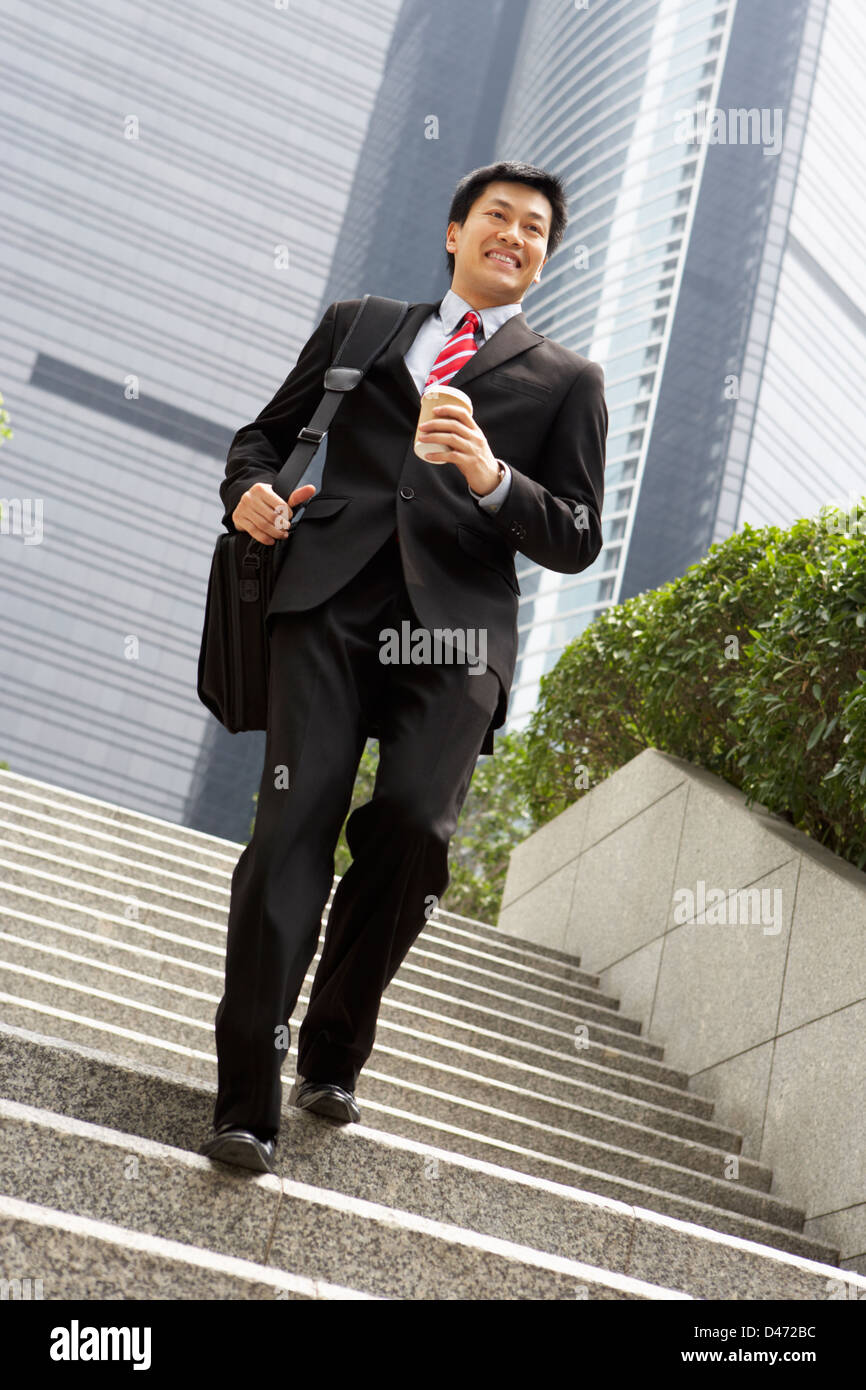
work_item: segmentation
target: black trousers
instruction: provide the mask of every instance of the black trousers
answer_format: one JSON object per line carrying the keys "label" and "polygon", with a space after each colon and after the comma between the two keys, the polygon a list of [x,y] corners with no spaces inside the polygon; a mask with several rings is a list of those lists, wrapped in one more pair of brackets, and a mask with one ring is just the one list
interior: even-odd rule
{"label": "black trousers", "polygon": [[276,615],[272,621],[268,727],[254,831],[233,872],[228,928],[224,993],[215,1016],[219,1087],[213,1121],[279,1132],[282,1094],[280,1072],[291,1042],[289,1023],[318,943],[322,915],[333,883],[335,846],[350,806],[356,774],[368,736],[379,738],[379,761],[372,799],[352,812],[345,829],[352,862],[336,889],[306,1013],[299,1031],[297,1072],[306,1079],[334,1082],[352,1091],[374,1044],[381,997],[450,881],[448,849],[498,697],[500,681],[491,668],[472,675],[469,664],[388,664],[380,660],[381,628],[420,627],[406,592],[396,531],[354,578],[329,600],[308,611]]}

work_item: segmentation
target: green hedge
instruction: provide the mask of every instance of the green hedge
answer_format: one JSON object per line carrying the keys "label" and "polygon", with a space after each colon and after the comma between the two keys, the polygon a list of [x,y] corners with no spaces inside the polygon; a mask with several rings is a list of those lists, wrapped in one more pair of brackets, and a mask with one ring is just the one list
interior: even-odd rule
{"label": "green hedge", "polygon": [[715,546],[679,579],[606,610],[566,649],[555,668],[541,682],[541,699],[526,731],[526,757],[516,768],[520,781],[519,798],[536,826],[544,823],[648,746],[697,763],[743,790],[749,803],[760,802],[861,869],[866,861],[866,519],[855,506],[850,514],[826,507],[816,519],[799,521],[789,529],[748,527]]}

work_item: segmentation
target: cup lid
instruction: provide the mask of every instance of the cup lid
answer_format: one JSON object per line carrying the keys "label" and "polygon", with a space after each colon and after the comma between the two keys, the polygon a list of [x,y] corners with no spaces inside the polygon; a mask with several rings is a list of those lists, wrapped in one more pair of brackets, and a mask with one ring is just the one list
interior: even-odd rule
{"label": "cup lid", "polygon": [[422,396],[444,392],[450,393],[455,395],[471,404],[471,399],[466,392],[449,384],[444,384],[432,383],[423,390]]}

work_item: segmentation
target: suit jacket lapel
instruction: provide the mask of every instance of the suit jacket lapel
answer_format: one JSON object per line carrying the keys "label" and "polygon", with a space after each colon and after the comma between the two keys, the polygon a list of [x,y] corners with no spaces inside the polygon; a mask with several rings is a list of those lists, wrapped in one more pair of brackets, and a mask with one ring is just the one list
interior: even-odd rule
{"label": "suit jacket lapel", "polygon": [[[449,384],[461,389],[469,382],[543,340],[544,336],[530,329],[522,311],[513,316],[493,334],[451,380]],[[403,360],[422,324],[430,314],[438,309],[438,301],[434,303],[419,303],[410,305],[406,320],[378,364],[391,373],[416,410],[420,407],[420,395],[414,381]]]}
{"label": "suit jacket lapel", "polygon": [[420,395],[414,381],[403,359],[414,340],[421,325],[431,313],[438,310],[438,301],[434,303],[424,303],[410,304],[406,318],[401,328],[377,364],[392,375],[400,388],[407,396],[416,412],[420,407]]}

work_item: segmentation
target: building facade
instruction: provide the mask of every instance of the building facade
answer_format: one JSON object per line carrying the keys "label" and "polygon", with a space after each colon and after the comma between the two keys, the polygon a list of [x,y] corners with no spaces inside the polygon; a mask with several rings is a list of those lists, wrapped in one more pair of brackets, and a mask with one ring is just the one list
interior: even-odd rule
{"label": "building facade", "polygon": [[246,838],[261,770],[264,734],[229,736],[196,698],[196,672],[208,570],[223,510],[218,494],[228,445],[239,425],[256,416],[287,374],[315,324],[395,22],[398,0],[292,0],[291,6],[222,0],[203,7],[153,8],[115,0],[68,8],[0,0],[3,54],[0,120],[3,129],[0,384],[14,436],[0,447],[0,596],[0,759],[19,772],[233,838]]}
{"label": "building facade", "polygon": [[866,35],[863,17],[835,0],[653,0],[645,4],[614,0],[571,9],[535,0],[529,9],[495,153],[552,168],[566,180],[570,204],[569,233],[525,307],[532,326],[603,365],[610,416],[602,554],[582,576],[559,576],[519,560],[521,645],[507,728],[523,728],[538,700],[539,683],[566,647],[605,606],[672,579],[745,522],[787,524],[856,487],[864,404],[853,383],[863,357],[864,257],[856,232],[863,144],[856,137],[863,120],[853,90]]}

